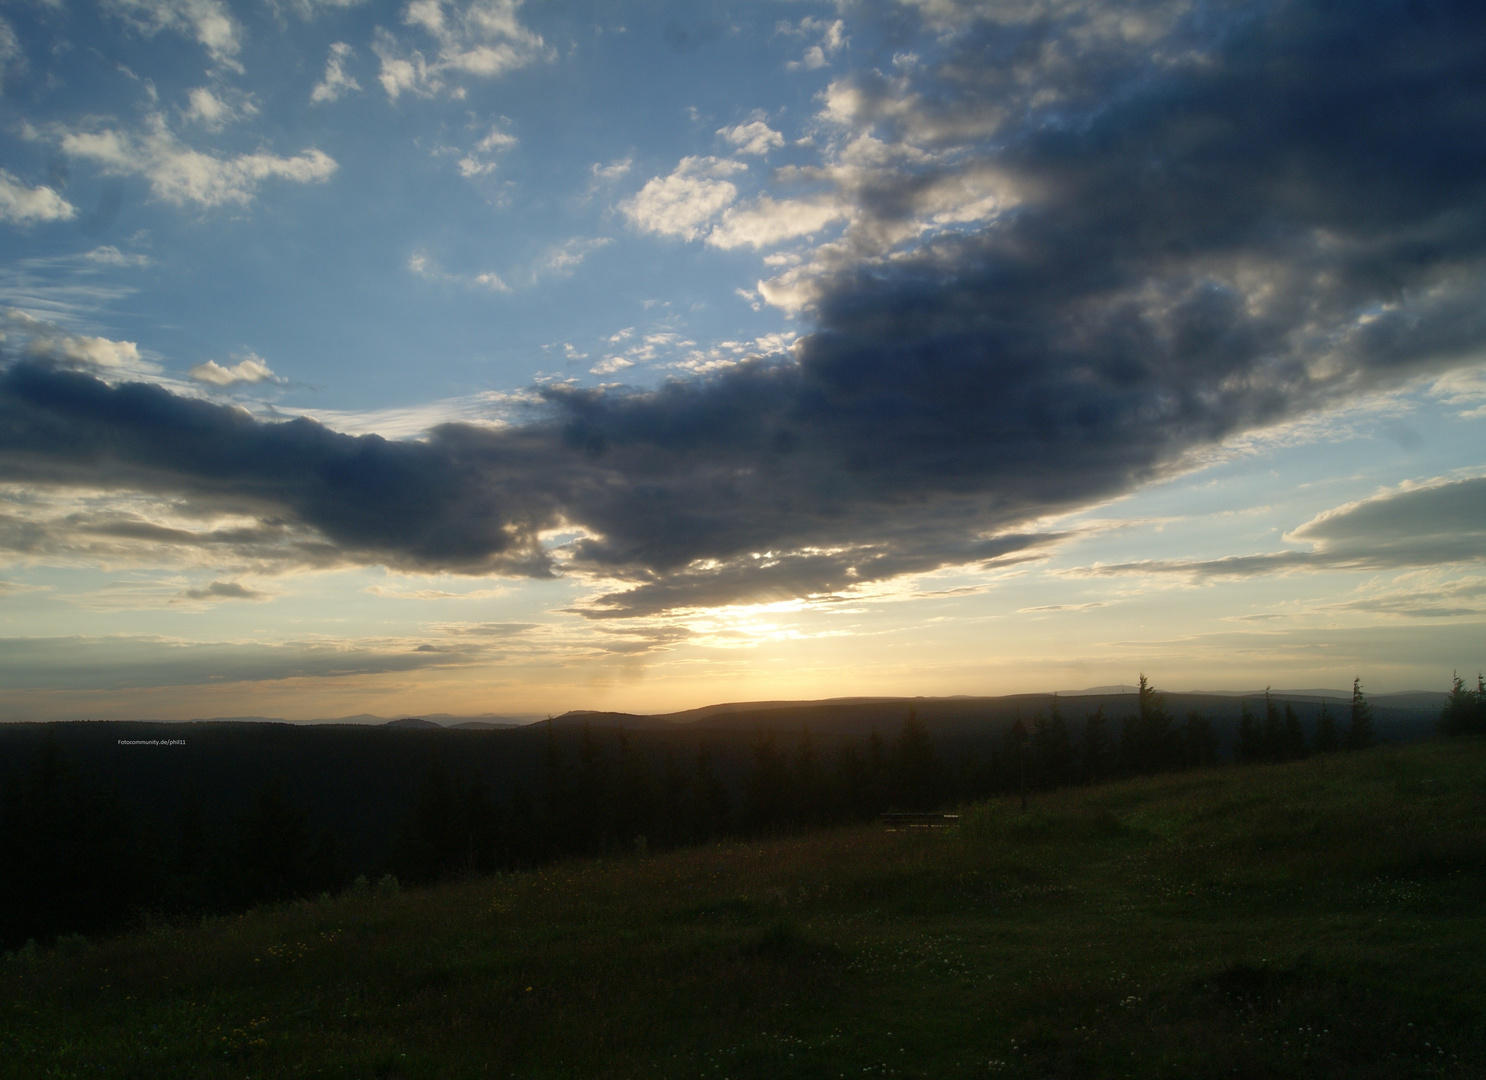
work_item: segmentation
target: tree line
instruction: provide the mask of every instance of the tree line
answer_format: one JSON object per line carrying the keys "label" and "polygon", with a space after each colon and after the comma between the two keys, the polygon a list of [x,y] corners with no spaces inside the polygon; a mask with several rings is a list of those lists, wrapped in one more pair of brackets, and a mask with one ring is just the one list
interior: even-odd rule
{"label": "tree line", "polygon": [[[90,936],[118,931],[148,914],[169,917],[222,913],[346,888],[354,880],[390,875],[410,885],[533,866],[563,858],[657,850],[733,837],[759,836],[874,819],[888,810],[931,811],[1015,792],[1038,791],[1217,764],[1221,742],[1211,718],[1196,710],[1174,718],[1161,696],[1141,674],[1133,711],[1113,722],[1102,705],[1071,724],[1060,701],[1004,728],[997,743],[966,748],[947,761],[912,708],[891,738],[876,731],[823,751],[806,725],[790,740],[767,728],[756,731],[743,762],[722,763],[705,739],[689,753],[621,729],[559,728],[547,722],[535,775],[496,792],[478,771],[453,768],[436,752],[429,755],[413,797],[379,859],[348,866],[333,835],[314,830],[281,781],[270,778],[229,822],[208,823],[200,799],[188,790],[168,822],[147,819],[64,761],[50,738],[25,772],[9,778],[0,797],[0,948],[77,932]],[[1238,763],[1272,762],[1369,747],[1376,741],[1369,704],[1358,680],[1346,712],[1336,716],[1324,701],[1309,736],[1293,705],[1264,694],[1262,717],[1243,701],[1233,752]],[[1438,726],[1442,734],[1486,733],[1486,682],[1468,690],[1457,676]]]}

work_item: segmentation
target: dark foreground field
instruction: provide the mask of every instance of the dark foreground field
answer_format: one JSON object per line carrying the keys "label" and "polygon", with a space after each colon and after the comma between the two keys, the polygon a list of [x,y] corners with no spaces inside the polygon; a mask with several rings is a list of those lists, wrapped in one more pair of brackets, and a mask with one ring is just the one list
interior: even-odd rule
{"label": "dark foreground field", "polygon": [[1035,797],[1026,815],[1006,801],[969,809],[957,829],[894,833],[859,827],[785,839],[584,862],[424,891],[372,891],[109,941],[13,954],[0,966],[0,1075],[64,1077],[881,1077],[1486,1077],[1486,743],[1476,738],[1254,768],[1228,768]]}

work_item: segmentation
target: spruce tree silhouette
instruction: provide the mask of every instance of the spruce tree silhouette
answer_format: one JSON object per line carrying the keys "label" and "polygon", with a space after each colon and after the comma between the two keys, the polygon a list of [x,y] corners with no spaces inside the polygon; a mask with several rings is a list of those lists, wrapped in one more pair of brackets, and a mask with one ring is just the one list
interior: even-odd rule
{"label": "spruce tree silhouette", "polygon": [[1262,759],[1263,740],[1260,728],[1246,700],[1241,705],[1235,759],[1241,763],[1252,763]]}
{"label": "spruce tree silhouette", "polygon": [[1057,788],[1067,783],[1071,777],[1074,755],[1074,747],[1058,704],[1055,698],[1047,717],[1039,713],[1034,717],[1033,732],[1033,749],[1037,786],[1044,788]]}
{"label": "spruce tree silhouette", "polygon": [[1369,748],[1376,742],[1376,738],[1371,717],[1371,705],[1367,701],[1358,678],[1354,678],[1354,684],[1350,708],[1350,720],[1346,738],[1346,747],[1350,750],[1359,750]]}
{"label": "spruce tree silhouette", "polygon": [[395,869],[399,878],[410,883],[429,883],[456,873],[466,861],[469,837],[468,830],[462,827],[459,799],[454,783],[443,763],[441,756],[433,754],[425,771],[408,820],[395,842]]}
{"label": "spruce tree silhouette", "polygon": [[1265,761],[1278,761],[1284,757],[1284,736],[1281,716],[1277,703],[1273,700],[1270,688],[1266,687],[1264,695],[1265,712],[1261,730],[1260,758]]}
{"label": "spruce tree silhouette", "polygon": [[1186,720],[1181,731],[1181,741],[1185,765],[1190,768],[1207,767],[1217,762],[1219,741],[1211,719],[1198,710],[1192,710],[1187,713]]}
{"label": "spruce tree silhouette", "polygon": [[689,812],[690,834],[695,841],[704,842],[714,839],[729,831],[731,824],[731,800],[726,786],[713,769],[711,751],[705,744],[698,748],[693,776],[689,791]]}
{"label": "spruce tree silhouette", "polygon": [[325,863],[332,855],[324,842],[312,850],[305,812],[290,801],[281,778],[275,776],[266,781],[258,791],[250,808],[241,820],[234,860],[239,882],[239,902],[249,904],[280,901],[309,894],[329,876]]}
{"label": "spruce tree silhouette", "polygon": [[1105,777],[1112,749],[1103,704],[1086,716],[1083,733],[1079,745],[1079,758],[1087,781],[1091,786]]}
{"label": "spruce tree silhouette", "polygon": [[1284,706],[1283,755],[1288,760],[1304,759],[1309,753],[1299,716],[1291,703],[1286,702]]}
{"label": "spruce tree silhouette", "polygon": [[1327,701],[1323,700],[1321,704],[1317,720],[1314,746],[1317,753],[1332,753],[1341,749],[1341,742],[1335,720]]}
{"label": "spruce tree silhouette", "polygon": [[745,809],[744,814],[746,826],[753,832],[775,832],[784,826],[792,798],[788,762],[778,747],[775,734],[772,730],[760,728],[752,745],[752,768],[745,783],[744,795]]}
{"label": "spruce tree silhouette", "polygon": [[12,947],[32,938],[45,942],[63,934],[80,933],[88,936],[119,930],[145,894],[146,868],[131,816],[116,792],[85,781],[62,757],[50,731],[24,774],[10,778],[0,799],[0,947]]}
{"label": "spruce tree silhouette", "polygon": [[942,766],[922,722],[918,717],[915,709],[910,708],[895,747],[894,760],[895,802],[902,809],[910,811],[928,811],[937,807],[944,797],[945,779]]}
{"label": "spruce tree silhouette", "polygon": [[1451,736],[1486,733],[1486,679],[1479,675],[1477,686],[1473,691],[1468,689],[1457,673],[1453,676],[1451,689],[1439,721],[1439,732]]}

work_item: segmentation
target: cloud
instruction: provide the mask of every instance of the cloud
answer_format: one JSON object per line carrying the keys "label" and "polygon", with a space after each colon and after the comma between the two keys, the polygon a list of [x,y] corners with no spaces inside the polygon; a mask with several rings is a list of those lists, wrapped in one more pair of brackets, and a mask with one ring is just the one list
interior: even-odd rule
{"label": "cloud", "polygon": [[621,211],[638,228],[644,231],[677,236],[691,241],[705,235],[712,220],[737,198],[738,188],[726,178],[746,169],[744,164],[714,157],[689,156],[681,160],[670,175],[650,179],[636,195],[620,204]]}
{"label": "cloud", "polygon": [[[475,0],[463,6],[441,0],[412,0],[403,11],[403,24],[421,30],[437,42],[437,51],[432,62],[419,49],[407,49],[390,33],[380,27],[372,48],[381,61],[379,80],[390,99],[396,100],[403,92],[432,97],[448,88],[450,76],[495,77],[539,61],[550,60],[556,55],[540,36],[527,29],[519,20],[520,0]],[[452,93],[462,97],[462,91],[456,87]]]}
{"label": "cloud", "polygon": [[112,245],[102,245],[87,252],[83,257],[90,262],[99,265],[123,268],[128,267],[143,268],[151,264],[147,256],[136,253],[124,253]]}
{"label": "cloud", "polygon": [[741,123],[732,127],[719,129],[718,134],[737,149],[739,153],[755,155],[766,155],[770,149],[781,147],[786,143],[782,134],[769,128],[765,122],[757,120],[747,123]]}
{"label": "cloud", "polygon": [[161,115],[151,115],[143,135],[105,128],[90,132],[67,132],[59,139],[63,152],[96,162],[107,175],[139,175],[147,178],[157,199],[180,206],[190,202],[207,208],[226,204],[247,205],[263,182],[270,178],[300,183],[324,182],[337,170],[336,162],[323,152],[313,148],[288,159],[263,152],[221,157],[190,149],[179,142],[167,128]]}
{"label": "cloud", "polygon": [[0,478],[36,484],[178,494],[202,504],[247,509],[270,531],[291,523],[310,527],[351,558],[413,568],[548,575],[552,567],[535,534],[556,522],[556,506],[524,455],[521,436],[493,445],[487,429],[448,425],[425,441],[401,442],[337,434],[308,419],[262,424],[241,410],[178,396],[161,387],[135,382],[113,387],[89,376],[28,364],[14,364],[0,378]]}
{"label": "cloud", "polygon": [[481,272],[473,275],[460,275],[443,271],[427,254],[416,253],[409,257],[408,267],[411,272],[426,280],[437,282],[461,285],[499,293],[509,293],[511,288],[500,275],[490,271]]}
{"label": "cloud", "polygon": [[115,690],[161,686],[190,686],[312,678],[340,678],[422,670],[470,662],[470,654],[451,649],[432,652],[394,643],[356,643],[336,645],[308,642],[268,643],[252,642],[186,643],[158,637],[120,636],[106,637],[11,638],[0,641],[0,686],[8,690],[38,689]]}
{"label": "cloud", "polygon": [[590,170],[595,180],[609,182],[621,178],[629,172],[633,165],[633,157],[629,156],[606,165],[595,163],[590,166]]}
{"label": "cloud", "polygon": [[[358,6],[367,0],[289,0],[289,4],[300,18],[307,20],[315,18],[326,10],[341,10]],[[280,0],[269,0],[275,7],[279,6]]]}
{"label": "cloud", "polygon": [[24,70],[26,65],[24,53],[14,29],[8,20],[0,16],[0,83],[3,83],[5,76],[12,70]]}
{"label": "cloud", "polygon": [[459,168],[461,175],[467,178],[489,174],[497,168],[495,161],[489,156],[508,150],[517,145],[518,140],[498,124],[492,126],[487,134],[474,145],[471,149],[459,162]]}
{"label": "cloud", "polygon": [[612,243],[612,239],[607,237],[582,238],[578,237],[554,246],[548,250],[535,266],[533,273],[533,277],[546,276],[565,277],[571,275],[585,260],[589,254]]}
{"label": "cloud", "polygon": [[829,196],[804,199],[777,201],[767,196],[763,196],[746,205],[729,207],[707,236],[707,243],[725,249],[746,246],[757,248],[772,246],[793,238],[815,234],[847,216],[851,209]]}
{"label": "cloud", "polygon": [[799,36],[810,36],[819,35],[819,43],[808,47],[800,61],[791,61],[786,66],[789,70],[806,69],[819,69],[827,66],[832,58],[850,43],[844,32],[845,27],[844,20],[838,19],[830,21],[807,17],[797,24],[781,23],[778,32]]}
{"label": "cloud", "polygon": [[69,220],[76,216],[77,208],[50,187],[28,187],[7,171],[0,169],[0,221],[16,224],[26,225],[42,222]]}
{"label": "cloud", "polygon": [[220,132],[228,123],[257,114],[257,108],[251,101],[240,95],[235,103],[225,100],[206,86],[191,89],[188,95],[188,108],[182,111],[184,118],[212,132]]}
{"label": "cloud", "polygon": [[[1193,21],[1157,5],[1127,28],[1110,21],[1106,6],[1068,3],[931,8],[946,36],[934,59],[838,81],[826,98],[824,166],[783,176],[843,212],[844,229],[758,291],[767,299],[789,291],[813,324],[790,348],[645,389],[548,384],[504,427],[444,424],[413,441],[346,436],[308,419],[273,424],[143,383],[120,385],[23,361],[0,372],[0,479],[37,486],[101,486],[250,509],[259,525],[301,529],[343,560],[474,574],[583,575],[595,587],[586,614],[618,617],[784,596],[831,598],[897,575],[1038,557],[1058,540],[1039,521],[1132,490],[1230,439],[1479,361],[1486,296],[1485,9],[1439,0],[1326,8],[1280,1]],[[1229,574],[1307,565],[1417,566],[1485,549],[1474,516],[1484,481],[1458,481],[1383,495],[1295,530],[1313,550],[1224,562]],[[710,237],[740,200],[741,163],[690,156],[620,207],[636,228],[692,240]]]}
{"label": "cloud", "polygon": [[311,95],[311,103],[327,103],[336,101],[347,93],[360,91],[361,87],[355,78],[346,72],[345,65],[355,55],[353,47],[344,42],[335,42],[330,45],[324,77],[313,89]]}
{"label": "cloud", "polygon": [[57,366],[105,372],[115,376],[149,374],[157,370],[156,366],[143,360],[135,342],[117,341],[105,337],[73,333],[55,324],[16,309],[9,309],[0,314],[0,326],[4,327],[6,338],[14,334],[21,344],[23,354],[34,360]]}
{"label": "cloud", "polygon": [[222,366],[211,360],[189,369],[188,374],[192,379],[218,386],[227,386],[239,383],[256,383],[277,378],[262,358],[250,352],[237,363],[229,366]]}
{"label": "cloud", "polygon": [[185,590],[181,595],[189,599],[204,600],[233,599],[255,601],[264,601],[272,598],[272,594],[249,588],[237,582],[212,581],[208,586]]}
{"label": "cloud", "polygon": [[1084,572],[1105,575],[1135,573],[1187,575],[1196,578],[1239,578],[1296,570],[1388,570],[1444,564],[1472,563],[1486,560],[1486,476],[1406,487],[1328,510],[1285,535],[1286,541],[1310,544],[1312,549],[1234,556],[1211,560],[1162,560],[1096,566]]}
{"label": "cloud", "polygon": [[240,69],[235,60],[241,48],[241,29],[224,4],[217,0],[107,0],[107,4],[143,32],[153,34],[161,30],[169,30],[190,36],[205,48],[214,61],[224,66]]}

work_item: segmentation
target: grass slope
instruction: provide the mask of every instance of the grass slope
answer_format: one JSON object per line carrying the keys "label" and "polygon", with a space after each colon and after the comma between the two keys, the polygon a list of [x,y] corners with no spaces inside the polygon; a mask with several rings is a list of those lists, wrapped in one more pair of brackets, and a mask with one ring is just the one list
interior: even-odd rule
{"label": "grass slope", "polygon": [[1432,742],[1268,768],[1220,769],[1039,796],[1025,816],[1011,802],[972,807],[954,830],[890,833],[871,827],[556,867],[392,896],[348,895],[0,963],[0,1075],[56,1077],[1018,1077],[1483,1077],[1486,1059],[1486,741]]}

